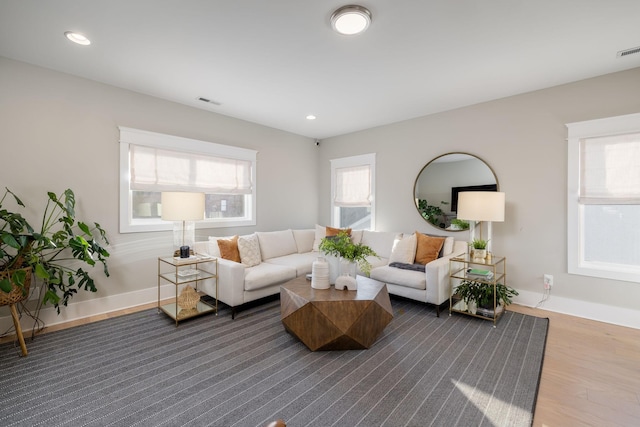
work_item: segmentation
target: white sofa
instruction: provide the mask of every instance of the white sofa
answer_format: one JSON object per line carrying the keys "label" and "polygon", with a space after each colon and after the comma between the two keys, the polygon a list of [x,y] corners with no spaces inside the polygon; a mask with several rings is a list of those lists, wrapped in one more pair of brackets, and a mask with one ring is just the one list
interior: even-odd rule
{"label": "white sofa", "polygon": [[[280,293],[280,285],[296,277],[311,273],[313,261],[324,254],[318,252],[318,242],[324,235],[324,227],[317,226],[315,229],[289,230],[266,232],[257,232],[251,235],[240,236],[240,239],[257,239],[259,246],[259,259],[246,263],[241,249],[240,253],[243,262],[236,262],[220,258],[217,237],[210,237],[208,241],[195,242],[195,252],[218,257],[218,300],[230,306],[234,318],[237,308],[247,303]],[[388,293],[436,305],[438,309],[449,297],[448,288],[449,257],[466,251],[466,242],[456,241],[449,237],[445,246],[449,249],[439,258],[427,264],[424,272],[401,269],[388,265],[396,243],[403,238],[403,233],[354,230],[351,237],[356,243],[360,242],[371,247],[380,257],[369,257],[372,267],[370,277],[387,284]],[[215,287],[212,281],[203,281],[198,289],[215,298]],[[338,265],[337,260],[327,256],[331,273],[337,271]]]}

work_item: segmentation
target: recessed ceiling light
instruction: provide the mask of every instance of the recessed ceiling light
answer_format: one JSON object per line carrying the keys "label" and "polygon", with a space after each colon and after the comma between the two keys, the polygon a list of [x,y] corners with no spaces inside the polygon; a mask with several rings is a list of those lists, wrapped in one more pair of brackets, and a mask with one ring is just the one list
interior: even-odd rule
{"label": "recessed ceiling light", "polygon": [[67,38],[71,41],[78,44],[83,45],[90,45],[91,41],[86,37],[82,34],[69,31],[68,31],[64,33]]}
{"label": "recessed ceiling light", "polygon": [[331,24],[334,30],[343,35],[354,35],[362,33],[367,29],[371,22],[372,16],[370,11],[362,6],[354,5],[347,5],[336,10],[331,17]]}
{"label": "recessed ceiling light", "polygon": [[314,115],[310,115],[312,114],[306,116],[307,121],[308,120],[315,120],[316,118],[316,116]]}

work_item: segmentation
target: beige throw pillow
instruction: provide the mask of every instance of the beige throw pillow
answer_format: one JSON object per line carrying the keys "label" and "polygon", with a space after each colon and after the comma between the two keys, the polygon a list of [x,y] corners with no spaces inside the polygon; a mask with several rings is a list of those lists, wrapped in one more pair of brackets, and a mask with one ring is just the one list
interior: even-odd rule
{"label": "beige throw pillow", "polygon": [[246,265],[247,267],[251,267],[260,264],[261,260],[261,255],[258,237],[255,233],[247,236],[242,236],[238,238],[238,249],[240,257],[242,264]]}
{"label": "beige throw pillow", "polygon": [[409,236],[405,236],[400,239],[396,239],[389,259],[389,264],[395,262],[407,264],[413,264],[415,259],[417,242],[417,238],[415,233]]}

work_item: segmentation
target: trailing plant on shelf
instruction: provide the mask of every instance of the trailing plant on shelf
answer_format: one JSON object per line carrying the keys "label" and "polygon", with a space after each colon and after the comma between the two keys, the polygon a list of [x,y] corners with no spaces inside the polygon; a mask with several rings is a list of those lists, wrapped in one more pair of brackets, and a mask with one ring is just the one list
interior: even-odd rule
{"label": "trailing plant on shelf", "polygon": [[[492,284],[474,280],[462,280],[455,290],[456,294],[467,303],[475,301],[479,307],[493,309],[494,297],[494,285]],[[496,283],[495,286],[496,303],[506,306],[512,304],[512,297],[519,295],[516,290],[501,283]]]}
{"label": "trailing plant on shelf", "polygon": [[346,231],[342,231],[335,236],[330,236],[322,239],[319,246],[319,250],[330,255],[336,256],[357,264],[361,271],[368,276],[372,267],[370,263],[367,259],[367,256],[379,256],[370,247],[359,243],[355,245]]}
{"label": "trailing plant on shelf", "polygon": [[469,229],[469,222],[461,219],[455,218],[451,220],[451,225],[461,230],[465,230]]}
{"label": "trailing plant on shelf", "polygon": [[[103,245],[109,245],[105,230],[96,222],[90,225],[77,219],[75,210],[76,196],[70,188],[59,195],[49,192],[40,227],[35,229],[20,213],[5,208],[5,200],[14,200],[18,207],[26,207],[21,199],[7,188],[0,202],[0,272],[4,272],[0,281],[0,292],[10,293],[16,286],[19,290],[24,286],[26,274],[32,274],[44,283],[44,293],[38,307],[44,304],[52,304],[59,314],[61,305],[67,306],[69,300],[80,290],[97,292],[94,280],[85,268],[94,266],[98,263],[102,264],[104,275],[109,276],[107,260],[110,254]],[[21,269],[30,268],[33,273]],[[26,273],[15,273],[19,271]]]}

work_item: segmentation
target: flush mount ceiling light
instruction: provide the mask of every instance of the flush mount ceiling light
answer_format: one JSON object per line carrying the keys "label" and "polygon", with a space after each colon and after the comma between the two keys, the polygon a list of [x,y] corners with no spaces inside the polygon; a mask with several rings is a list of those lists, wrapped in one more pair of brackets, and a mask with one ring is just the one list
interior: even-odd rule
{"label": "flush mount ceiling light", "polygon": [[331,17],[331,24],[333,29],[339,33],[345,35],[354,35],[362,33],[367,29],[371,22],[372,16],[370,11],[362,6],[354,5],[347,5],[336,10]]}
{"label": "flush mount ceiling light", "polygon": [[67,38],[71,41],[78,44],[83,45],[90,45],[91,41],[86,37],[82,34],[69,31],[68,31],[64,33]]}

